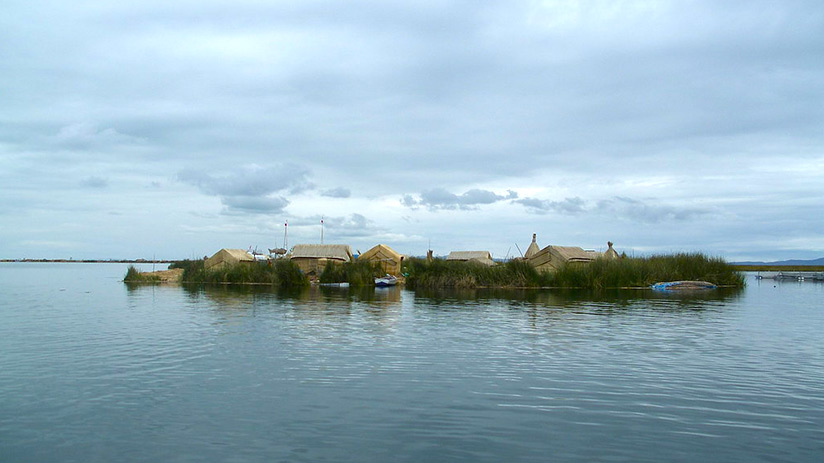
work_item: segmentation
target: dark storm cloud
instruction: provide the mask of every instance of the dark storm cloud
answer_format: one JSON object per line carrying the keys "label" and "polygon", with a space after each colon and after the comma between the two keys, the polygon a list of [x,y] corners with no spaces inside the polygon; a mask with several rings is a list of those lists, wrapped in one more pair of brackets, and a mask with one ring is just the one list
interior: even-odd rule
{"label": "dark storm cloud", "polygon": [[421,192],[419,200],[410,195],[404,195],[401,200],[401,204],[407,207],[414,208],[418,206],[424,206],[432,210],[444,209],[451,210],[458,209],[469,210],[474,209],[481,205],[491,204],[500,201],[517,198],[517,193],[508,189],[507,195],[499,195],[492,191],[480,189],[471,189],[460,195],[454,194],[443,188],[435,188]]}

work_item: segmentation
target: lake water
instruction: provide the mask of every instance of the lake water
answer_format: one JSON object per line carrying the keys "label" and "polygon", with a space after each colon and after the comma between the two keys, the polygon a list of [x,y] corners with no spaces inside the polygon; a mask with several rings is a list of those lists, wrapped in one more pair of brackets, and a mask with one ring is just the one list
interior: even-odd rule
{"label": "lake water", "polygon": [[396,288],[357,290],[315,288],[296,294],[279,294],[258,289],[189,289],[172,286],[128,287],[121,282],[126,264],[0,263],[0,461],[108,462],[113,461],[421,462],[670,461],[721,462],[824,462],[824,284],[759,282],[749,277],[747,289],[690,295],[661,295],[639,290],[598,294],[563,291],[412,292]]}

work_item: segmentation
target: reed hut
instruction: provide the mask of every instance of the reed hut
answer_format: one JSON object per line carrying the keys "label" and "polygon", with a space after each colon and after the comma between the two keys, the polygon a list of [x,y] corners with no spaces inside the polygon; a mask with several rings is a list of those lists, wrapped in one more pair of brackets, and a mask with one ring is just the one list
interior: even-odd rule
{"label": "reed hut", "polygon": [[523,257],[526,259],[528,259],[537,254],[540,250],[539,246],[537,244],[536,239],[536,235],[537,234],[533,233],[532,241]]}
{"label": "reed hut", "polygon": [[490,266],[494,265],[491,253],[488,251],[452,251],[446,258],[447,261],[471,261]]}
{"label": "reed hut", "polygon": [[328,262],[339,263],[341,264],[352,261],[353,256],[349,245],[335,244],[299,244],[294,246],[290,260],[296,264],[304,274],[320,274]]}
{"label": "reed hut", "polygon": [[385,244],[378,244],[358,257],[358,261],[367,261],[377,263],[379,263],[383,272],[392,275],[400,275],[402,263],[404,257]]}
{"label": "reed hut", "polygon": [[585,250],[579,247],[565,246],[554,246],[550,245],[542,249],[526,260],[539,271],[555,271],[567,264],[582,265],[592,262],[595,258],[599,257],[600,253]]}
{"label": "reed hut", "polygon": [[610,241],[607,242],[608,245],[608,249],[604,252],[603,257],[607,259],[619,259],[620,255],[615,251],[613,247],[613,243]]}
{"label": "reed hut", "polygon": [[205,260],[204,267],[206,270],[213,269],[234,265],[240,262],[255,262],[255,258],[245,250],[239,249],[229,249],[223,248],[210,257]]}

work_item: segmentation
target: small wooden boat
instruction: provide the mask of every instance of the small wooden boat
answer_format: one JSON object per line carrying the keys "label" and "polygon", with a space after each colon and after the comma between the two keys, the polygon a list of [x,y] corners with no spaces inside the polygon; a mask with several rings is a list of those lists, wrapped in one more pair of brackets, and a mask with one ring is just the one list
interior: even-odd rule
{"label": "small wooden boat", "polygon": [[704,290],[717,288],[716,284],[704,281],[673,281],[671,282],[661,282],[651,285],[651,289],[659,291],[674,291],[697,290]]}
{"label": "small wooden boat", "polygon": [[395,286],[397,283],[397,279],[395,276],[387,275],[383,277],[375,278],[375,283],[376,287],[386,287]]}

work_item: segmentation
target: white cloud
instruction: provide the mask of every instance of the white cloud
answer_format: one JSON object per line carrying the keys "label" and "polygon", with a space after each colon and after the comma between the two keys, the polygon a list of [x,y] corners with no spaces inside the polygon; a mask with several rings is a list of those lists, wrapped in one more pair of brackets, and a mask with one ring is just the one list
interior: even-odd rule
{"label": "white cloud", "polygon": [[[770,256],[782,233],[800,237],[793,246],[799,257],[820,257],[824,252],[812,231],[824,226],[813,204],[824,196],[821,176],[824,171],[824,59],[821,52],[824,5],[819,1],[689,2],[618,1],[438,2],[233,2],[66,3],[9,0],[0,19],[0,53],[9,72],[0,73],[0,207],[6,227],[0,229],[0,257],[17,253],[21,235],[47,243],[62,233],[54,218],[95,224],[95,240],[123,254],[155,247],[148,236],[126,239],[127,229],[142,229],[133,217],[162,216],[171,251],[203,245],[203,255],[222,243],[263,241],[285,219],[296,220],[296,238],[315,239],[315,224],[299,225],[301,218],[330,213],[330,232],[363,245],[379,239],[396,239],[414,253],[433,237],[443,246],[495,247],[503,254],[514,237],[541,231],[550,241],[595,246],[610,238],[635,249],[695,248]],[[122,213],[117,222],[100,219],[101,211]],[[241,216],[246,224],[240,231],[225,226]],[[208,230],[201,236],[186,232],[188,226]]]}

